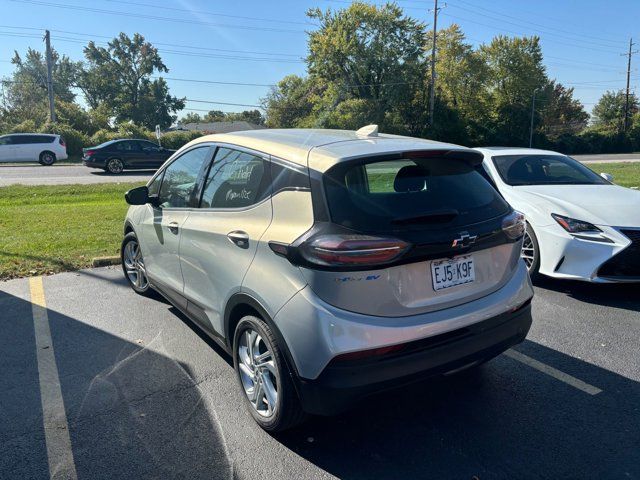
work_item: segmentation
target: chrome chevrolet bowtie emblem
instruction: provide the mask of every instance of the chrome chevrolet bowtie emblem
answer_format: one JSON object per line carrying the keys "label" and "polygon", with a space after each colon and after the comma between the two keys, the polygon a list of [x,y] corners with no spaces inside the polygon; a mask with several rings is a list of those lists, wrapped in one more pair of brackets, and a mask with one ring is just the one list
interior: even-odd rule
{"label": "chrome chevrolet bowtie emblem", "polygon": [[477,235],[471,236],[466,232],[462,232],[459,238],[453,240],[452,244],[452,248],[459,247],[461,247],[460,248],[469,246],[475,242],[477,238]]}

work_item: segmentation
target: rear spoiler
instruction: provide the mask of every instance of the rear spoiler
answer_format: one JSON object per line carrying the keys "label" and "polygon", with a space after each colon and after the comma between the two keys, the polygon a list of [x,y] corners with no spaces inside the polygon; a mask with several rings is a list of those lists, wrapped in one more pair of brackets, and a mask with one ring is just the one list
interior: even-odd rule
{"label": "rear spoiler", "polygon": [[484,157],[482,153],[473,150],[453,149],[445,149],[441,150],[413,150],[402,153],[402,158],[411,159],[438,157],[442,157],[450,159],[461,160],[466,162],[475,167],[481,165]]}

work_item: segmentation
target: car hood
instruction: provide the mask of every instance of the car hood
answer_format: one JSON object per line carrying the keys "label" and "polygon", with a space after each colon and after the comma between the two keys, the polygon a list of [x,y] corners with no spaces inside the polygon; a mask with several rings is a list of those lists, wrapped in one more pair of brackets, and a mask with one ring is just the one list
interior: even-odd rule
{"label": "car hood", "polygon": [[540,209],[546,210],[548,214],[553,213],[564,215],[598,225],[621,226],[640,226],[640,191],[633,190],[615,185],[534,185],[511,187],[514,198],[514,207],[518,208],[517,204],[521,202],[533,205]]}

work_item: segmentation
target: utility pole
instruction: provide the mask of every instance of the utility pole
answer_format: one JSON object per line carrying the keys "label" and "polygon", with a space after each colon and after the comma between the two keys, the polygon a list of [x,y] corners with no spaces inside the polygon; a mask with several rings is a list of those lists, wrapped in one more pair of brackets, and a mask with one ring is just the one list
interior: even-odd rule
{"label": "utility pole", "polygon": [[533,90],[532,102],[531,113],[530,126],[529,147],[530,148],[532,148],[533,132],[534,124],[535,102],[536,98],[536,94],[539,89],[537,88]]}
{"label": "utility pole", "polygon": [[431,81],[429,121],[431,128],[433,128],[434,124],[435,89],[436,73],[435,71],[436,59],[437,24],[437,19],[439,11],[438,0],[434,0],[434,5],[433,14],[434,12],[433,26],[432,39],[433,43],[432,47],[431,66]]}
{"label": "utility pole", "polygon": [[633,53],[637,53],[632,51],[633,43],[632,38],[630,38],[628,54],[628,62],[626,84],[625,106],[624,115],[624,120],[623,124],[625,133],[628,129],[629,119],[629,106],[630,84],[631,60]]}
{"label": "utility pole", "polygon": [[50,116],[50,121],[55,123],[56,119],[54,104],[53,82],[52,77],[52,60],[50,40],[50,34],[49,30],[46,30],[44,39],[46,44],[46,54],[47,76],[47,86],[49,102]]}

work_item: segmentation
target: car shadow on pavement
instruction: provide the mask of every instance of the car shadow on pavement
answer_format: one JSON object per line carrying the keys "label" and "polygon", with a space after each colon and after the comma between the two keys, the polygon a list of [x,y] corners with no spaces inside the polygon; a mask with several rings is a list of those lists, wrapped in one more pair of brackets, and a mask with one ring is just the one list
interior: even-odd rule
{"label": "car shadow on pavement", "polygon": [[597,304],[608,307],[622,308],[634,311],[640,311],[640,283],[626,283],[606,284],[592,283],[577,281],[556,279],[548,277],[540,277],[533,283],[536,287],[567,295],[581,302]]}
{"label": "car shadow on pavement", "polygon": [[[232,469],[222,432],[208,400],[183,364],[165,354],[161,336],[146,344],[141,341],[134,343],[91,326],[82,321],[49,309],[48,314],[52,344],[41,348],[54,348],[55,357],[77,475],[79,479],[122,478],[181,478],[232,479]],[[0,291],[0,316],[3,320],[0,337],[0,415],[0,478],[49,478],[47,447],[55,449],[60,445],[47,445],[41,396],[40,375],[38,364],[32,307],[27,294],[17,296]],[[68,466],[54,461],[52,478],[65,478]],[[49,428],[66,429],[58,416]]]}
{"label": "car shadow on pavement", "polygon": [[342,479],[389,479],[444,478],[472,479],[575,478],[640,478],[640,383],[526,340],[517,350],[602,389],[597,395],[591,395],[503,355],[478,369],[410,386],[369,398],[356,408],[336,418],[315,418],[308,424],[278,437],[282,443],[313,464]]}

